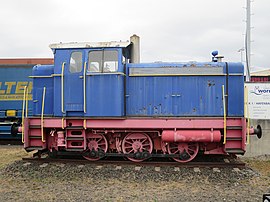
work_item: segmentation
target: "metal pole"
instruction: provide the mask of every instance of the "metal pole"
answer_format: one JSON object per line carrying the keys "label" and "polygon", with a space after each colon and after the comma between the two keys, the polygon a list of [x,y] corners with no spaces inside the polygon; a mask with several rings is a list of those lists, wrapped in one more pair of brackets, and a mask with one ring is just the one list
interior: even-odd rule
{"label": "metal pole", "polygon": [[251,1],[249,0],[247,0],[247,5],[246,10],[247,8],[246,17],[246,38],[245,42],[246,46],[246,65],[247,69],[246,76],[246,81],[250,81],[250,77],[251,63],[251,30],[251,20],[250,5]]}

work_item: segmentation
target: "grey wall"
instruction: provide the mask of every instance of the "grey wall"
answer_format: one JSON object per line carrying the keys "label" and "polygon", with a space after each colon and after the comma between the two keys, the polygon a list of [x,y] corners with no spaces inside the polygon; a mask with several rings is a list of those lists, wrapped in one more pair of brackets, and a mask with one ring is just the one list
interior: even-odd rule
{"label": "grey wall", "polygon": [[251,120],[249,124],[255,127],[258,125],[261,125],[262,129],[262,133],[263,135],[261,139],[258,139],[257,136],[250,136],[250,144],[247,145],[246,152],[244,156],[247,157],[251,157],[268,154],[269,156],[270,154],[270,120]]}

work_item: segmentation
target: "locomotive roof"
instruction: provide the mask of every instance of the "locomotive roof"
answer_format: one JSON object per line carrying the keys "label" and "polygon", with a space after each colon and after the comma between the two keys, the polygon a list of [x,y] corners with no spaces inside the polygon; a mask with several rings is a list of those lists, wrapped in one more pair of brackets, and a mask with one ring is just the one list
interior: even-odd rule
{"label": "locomotive roof", "polygon": [[49,47],[52,49],[58,49],[75,48],[95,48],[112,47],[126,47],[131,44],[130,43],[129,41],[124,42],[120,41],[121,42],[114,41],[110,42],[77,42],[63,43],[59,43],[51,44]]}

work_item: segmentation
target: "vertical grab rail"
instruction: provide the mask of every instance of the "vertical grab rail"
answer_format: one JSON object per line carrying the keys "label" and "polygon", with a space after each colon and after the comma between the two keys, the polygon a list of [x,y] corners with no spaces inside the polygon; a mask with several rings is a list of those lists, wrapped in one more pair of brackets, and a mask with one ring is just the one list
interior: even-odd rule
{"label": "vertical grab rail", "polygon": [[226,125],[227,127],[226,118],[226,108],[225,95],[226,97],[225,92],[224,85],[222,85],[222,92],[223,102],[223,106],[224,120],[224,139],[223,144],[226,144],[226,140],[227,130]]}
{"label": "vertical grab rail", "polygon": [[83,95],[84,97],[83,96],[84,102],[84,113],[86,113],[86,61],[84,64],[83,80]]}
{"label": "vertical grab rail", "polygon": [[83,124],[84,129],[86,130],[87,126],[86,121],[86,119],[84,119]]}
{"label": "vertical grab rail", "polygon": [[245,98],[245,111],[246,109],[245,113],[247,120],[247,137],[246,144],[249,144],[250,142],[250,130],[249,132],[250,124],[249,114],[248,103],[248,98],[247,87],[246,85],[244,89],[246,91],[244,92]]}
{"label": "vertical grab rail", "polygon": [[62,118],[62,129],[64,129],[64,118]]}
{"label": "vertical grab rail", "polygon": [[64,62],[62,63],[61,72],[61,109],[62,113],[66,113],[64,111],[64,69],[66,62]]}
{"label": "vertical grab rail", "polygon": [[25,97],[26,101],[25,114],[25,118],[29,117],[28,116],[28,85],[26,88],[26,93]]}
{"label": "vertical grab rail", "polygon": [[46,91],[46,87],[44,87],[43,90],[42,104],[41,119],[41,132],[42,142],[45,142],[44,133],[43,129],[44,127],[44,111],[45,99]]}
{"label": "vertical grab rail", "polygon": [[24,94],[23,99],[22,114],[22,143],[26,142],[24,140],[24,120],[25,116],[24,118],[25,113],[25,109],[26,97],[27,86],[24,86]]}

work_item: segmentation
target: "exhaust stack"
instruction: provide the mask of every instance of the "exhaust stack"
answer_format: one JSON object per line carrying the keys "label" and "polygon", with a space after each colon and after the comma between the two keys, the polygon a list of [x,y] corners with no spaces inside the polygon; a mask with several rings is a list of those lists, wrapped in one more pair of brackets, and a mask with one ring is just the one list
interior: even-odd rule
{"label": "exhaust stack", "polygon": [[130,37],[130,41],[132,45],[131,48],[131,56],[130,63],[140,63],[140,37],[134,34],[134,35]]}

